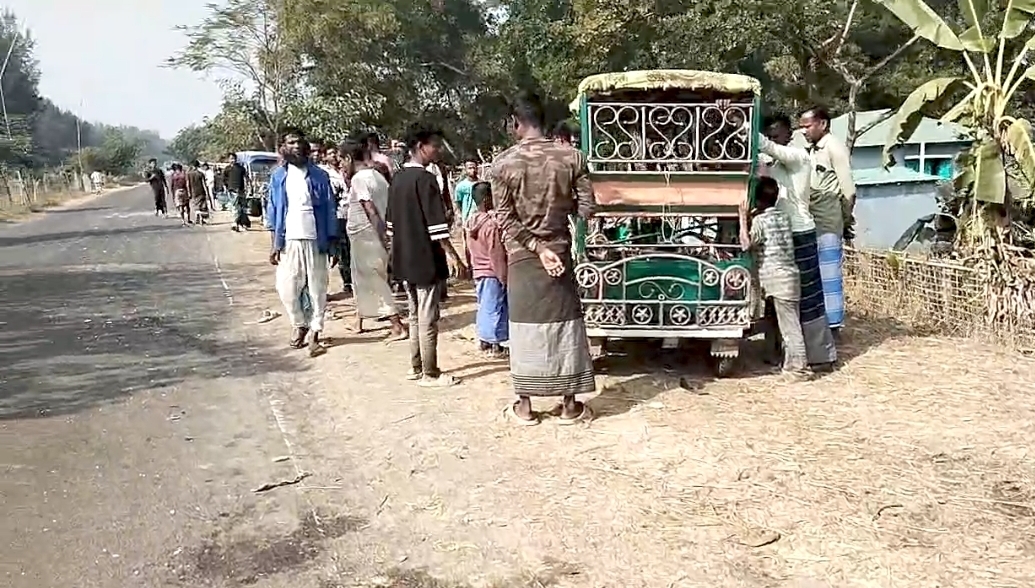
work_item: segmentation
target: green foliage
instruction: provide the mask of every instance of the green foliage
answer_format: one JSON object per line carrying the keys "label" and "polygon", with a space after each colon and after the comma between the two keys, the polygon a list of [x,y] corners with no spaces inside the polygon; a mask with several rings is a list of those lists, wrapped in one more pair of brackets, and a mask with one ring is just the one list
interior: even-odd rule
{"label": "green foliage", "polygon": [[127,134],[111,128],[100,145],[85,148],[82,152],[82,160],[85,173],[99,171],[114,175],[125,175],[140,167],[145,142],[139,138],[134,138]]}
{"label": "green foliage", "polygon": [[210,133],[207,127],[194,125],[183,129],[170,141],[165,153],[174,160],[181,162],[189,162],[195,159],[202,159],[210,141]]}

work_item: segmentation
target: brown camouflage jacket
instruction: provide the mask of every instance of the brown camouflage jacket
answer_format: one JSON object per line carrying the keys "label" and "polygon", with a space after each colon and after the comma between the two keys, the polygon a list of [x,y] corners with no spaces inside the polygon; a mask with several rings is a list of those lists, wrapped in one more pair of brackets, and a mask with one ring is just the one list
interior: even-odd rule
{"label": "brown camouflage jacket", "polygon": [[583,153],[569,146],[557,144],[546,138],[523,140],[503,152],[495,159],[490,175],[494,205],[504,234],[507,253],[511,260],[538,255],[545,246],[563,257],[570,255],[572,237],[569,225],[569,216],[575,214],[587,219],[595,212],[596,202],[589,176],[586,158]]}

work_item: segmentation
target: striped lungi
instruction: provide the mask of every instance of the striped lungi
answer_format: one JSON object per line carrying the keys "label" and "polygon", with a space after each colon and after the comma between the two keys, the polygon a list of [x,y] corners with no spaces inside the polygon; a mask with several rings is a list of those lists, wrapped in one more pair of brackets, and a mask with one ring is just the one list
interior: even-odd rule
{"label": "striped lungi", "polygon": [[591,355],[581,305],[570,262],[570,254],[561,254],[570,265],[563,276],[554,279],[548,275],[537,257],[512,260],[508,267],[507,293],[509,316],[510,367],[514,391],[517,396],[572,396],[596,391]]}
{"label": "striped lungi", "polygon": [[816,235],[815,231],[792,234],[795,251],[795,261],[799,271],[801,282],[800,316],[809,365],[832,363],[837,359],[836,349],[827,318]]}
{"label": "striped lungi", "polygon": [[842,236],[834,233],[822,233],[817,238],[819,266],[824,296],[825,310],[830,328],[839,328],[843,325],[845,310],[844,300],[842,266],[843,259]]}

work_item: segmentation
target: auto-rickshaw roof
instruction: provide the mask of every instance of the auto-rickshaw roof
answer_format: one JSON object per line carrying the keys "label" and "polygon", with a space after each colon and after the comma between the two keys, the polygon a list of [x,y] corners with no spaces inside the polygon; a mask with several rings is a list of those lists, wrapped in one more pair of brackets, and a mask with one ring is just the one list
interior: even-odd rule
{"label": "auto-rickshaw roof", "polygon": [[254,161],[259,160],[271,160],[276,161],[278,157],[278,154],[274,152],[254,151],[243,151],[235,153],[239,162],[243,164],[249,164]]}
{"label": "auto-rickshaw roof", "polygon": [[668,89],[711,90],[732,94],[751,93],[757,96],[761,94],[761,84],[757,79],[745,75],[693,70],[642,70],[638,71],[617,72],[598,74],[587,77],[579,84],[576,98],[570,105],[571,112],[578,112],[581,99],[585,96],[590,97],[596,94],[611,92],[618,90],[663,90]]}

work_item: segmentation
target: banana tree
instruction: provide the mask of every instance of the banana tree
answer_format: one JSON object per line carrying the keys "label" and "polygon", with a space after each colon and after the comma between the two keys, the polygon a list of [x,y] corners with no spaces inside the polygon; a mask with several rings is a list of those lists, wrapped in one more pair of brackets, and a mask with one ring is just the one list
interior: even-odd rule
{"label": "banana tree", "polygon": [[[1012,99],[1022,83],[1035,78],[1035,65],[1031,65],[1035,40],[1035,34],[1018,50],[1015,40],[1027,32],[1035,13],[1035,0],[1009,0],[1002,11],[992,0],[959,0],[959,6],[968,28],[958,34],[922,0],[876,0],[917,34],[943,49],[960,52],[969,74],[963,77],[936,78],[921,85],[908,96],[892,118],[884,155],[886,165],[892,164],[891,152],[912,135],[923,118],[923,111],[941,110],[948,105],[947,101],[966,92],[965,96],[944,114],[941,121],[956,122],[970,129],[974,139],[973,146],[959,157],[960,168],[954,181],[957,192],[972,194],[977,201],[1006,205],[1008,199],[1031,199],[1031,186],[1035,186],[1035,146],[1032,141],[1032,124],[1027,120],[1011,116],[1008,111]],[[1008,169],[1017,171],[1023,181],[1008,183]],[[982,30],[992,20],[1002,23],[997,32]],[[1001,12],[1001,18],[992,19],[992,10]],[[1021,184],[1027,189],[1016,189]]]}

